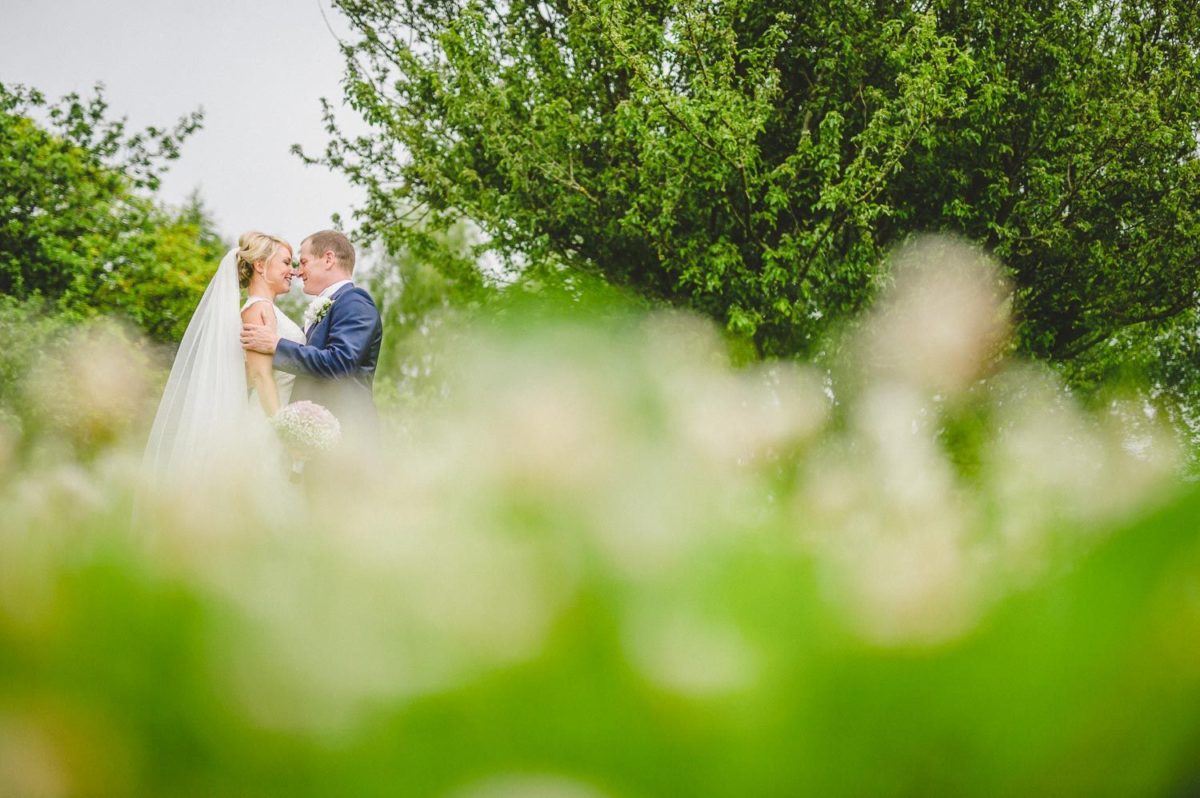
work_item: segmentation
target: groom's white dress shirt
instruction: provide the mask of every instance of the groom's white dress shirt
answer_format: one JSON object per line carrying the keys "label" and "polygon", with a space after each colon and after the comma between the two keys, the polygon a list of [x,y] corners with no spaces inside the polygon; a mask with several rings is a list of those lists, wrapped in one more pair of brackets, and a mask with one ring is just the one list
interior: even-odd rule
{"label": "groom's white dress shirt", "polygon": [[343,279],[325,288],[318,296],[320,298],[328,298],[332,296],[345,285],[353,283],[351,279]]}

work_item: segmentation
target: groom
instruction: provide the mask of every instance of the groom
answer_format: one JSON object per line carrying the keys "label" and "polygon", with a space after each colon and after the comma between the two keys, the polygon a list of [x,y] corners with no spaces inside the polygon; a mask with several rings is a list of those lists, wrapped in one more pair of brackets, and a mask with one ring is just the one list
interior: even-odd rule
{"label": "groom", "polygon": [[382,320],[370,295],[351,281],[355,262],[354,247],[341,232],[326,230],[311,235],[301,243],[297,274],[303,281],[305,294],[315,297],[305,317],[306,346],[279,337],[275,329],[264,325],[243,324],[241,339],[245,349],[273,355],[274,368],[297,375],[290,401],[309,400],[326,407],[339,419],[345,432],[356,437],[371,434],[378,422],[372,394],[373,379],[382,341]]}

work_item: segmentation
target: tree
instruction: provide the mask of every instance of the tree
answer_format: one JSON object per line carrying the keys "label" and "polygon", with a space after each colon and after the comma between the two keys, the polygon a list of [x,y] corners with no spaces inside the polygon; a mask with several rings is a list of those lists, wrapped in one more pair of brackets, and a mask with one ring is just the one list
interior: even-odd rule
{"label": "tree", "polygon": [[886,249],[917,231],[957,230],[992,249],[1007,263],[1017,286],[1022,346],[1039,357],[1070,358],[1128,326],[1173,316],[1195,301],[1200,234],[1197,222],[1196,97],[1200,95],[1200,14],[1182,0],[967,0],[856,0],[827,4],[750,0],[631,3],[627,0],[404,0],[339,0],[356,38],[344,44],[347,99],[373,130],[368,136],[344,136],[327,110],[331,141],[320,159],[367,190],[367,203],[356,213],[365,234],[408,248],[465,217],[489,235],[491,248],[513,262],[562,261],[655,299],[708,312],[770,355],[811,350],[829,325],[858,311],[870,297]]}
{"label": "tree", "polygon": [[[895,234],[914,229],[953,228],[992,248],[1012,270],[1019,292],[1023,346],[1034,355],[1069,361],[1117,334],[1151,333],[1163,321],[1196,306],[1198,278],[1194,265],[1200,253],[1200,161],[1196,160],[1200,121],[1193,110],[1200,93],[1200,16],[1192,3],[1139,0],[1031,2],[1014,5],[978,1],[946,4],[939,12],[940,27],[970,46],[983,78],[961,114],[949,123],[937,148],[918,153],[894,184]],[[918,203],[903,203],[905,195],[921,199]]]}
{"label": "tree", "polygon": [[[378,374],[387,379],[377,380],[375,386],[376,400],[386,406],[407,402],[417,402],[438,391],[440,384],[433,372],[439,348],[431,343],[436,331],[458,312],[475,308],[485,301],[490,292],[478,271],[470,267],[470,235],[463,225],[458,225],[437,236],[429,236],[419,254],[404,246],[376,254],[376,266],[366,276],[372,295],[379,304],[387,332],[379,358]],[[463,279],[451,278],[454,273],[460,274]]]}
{"label": "tree", "polygon": [[101,86],[90,99],[72,94],[51,105],[37,90],[0,85],[0,270],[0,292],[24,300],[39,299],[74,318],[115,313],[131,320],[156,339],[177,341],[224,247],[197,196],[183,209],[170,210],[155,203],[152,196],[169,161],[178,156],[180,143],[200,126],[199,113],[182,118],[173,129],[127,133],[124,120],[109,120]]}

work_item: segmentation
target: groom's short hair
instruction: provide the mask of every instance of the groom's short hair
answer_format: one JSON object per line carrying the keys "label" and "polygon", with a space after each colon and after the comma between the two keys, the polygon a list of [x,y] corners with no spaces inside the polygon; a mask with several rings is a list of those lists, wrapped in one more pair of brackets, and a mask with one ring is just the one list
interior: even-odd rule
{"label": "groom's short hair", "polygon": [[328,251],[332,252],[342,268],[349,274],[353,274],[355,263],[355,250],[348,238],[343,233],[333,230],[324,230],[311,235],[306,239],[314,256],[319,257]]}

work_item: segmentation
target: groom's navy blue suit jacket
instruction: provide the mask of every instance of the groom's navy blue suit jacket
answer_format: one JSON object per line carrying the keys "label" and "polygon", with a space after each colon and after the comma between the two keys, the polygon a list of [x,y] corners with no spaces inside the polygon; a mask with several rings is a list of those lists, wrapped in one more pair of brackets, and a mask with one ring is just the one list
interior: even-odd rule
{"label": "groom's navy blue suit jacket", "polygon": [[308,330],[306,346],[281,338],[274,356],[274,368],[297,375],[291,397],[292,401],[309,400],[327,407],[344,424],[358,422],[373,424],[376,415],[371,392],[382,340],[382,321],[373,300],[365,290],[348,284],[333,294],[331,305],[323,318]]}

